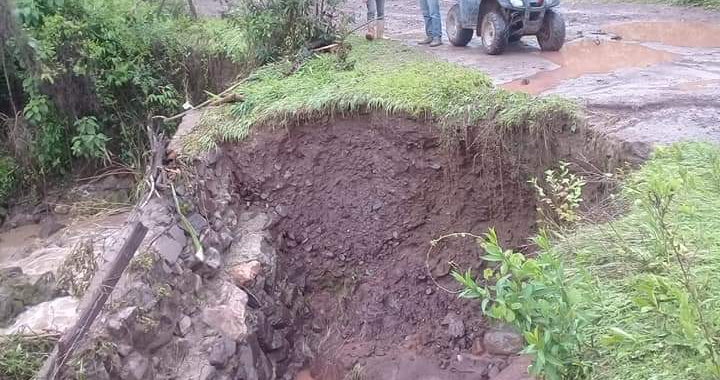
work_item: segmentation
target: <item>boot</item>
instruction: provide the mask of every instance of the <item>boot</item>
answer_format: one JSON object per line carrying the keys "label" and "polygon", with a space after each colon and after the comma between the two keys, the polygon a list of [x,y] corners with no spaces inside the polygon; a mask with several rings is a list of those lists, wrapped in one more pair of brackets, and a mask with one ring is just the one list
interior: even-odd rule
{"label": "boot", "polygon": [[367,40],[374,40],[376,36],[376,25],[377,21],[371,21],[368,25],[368,29],[366,34],[365,36]]}
{"label": "boot", "polygon": [[385,22],[384,19],[382,19],[377,21],[377,26],[376,37],[381,40],[384,39],[384,26]]}
{"label": "boot", "polygon": [[426,45],[430,44],[433,40],[434,39],[428,36],[424,39],[418,42],[419,45]]}

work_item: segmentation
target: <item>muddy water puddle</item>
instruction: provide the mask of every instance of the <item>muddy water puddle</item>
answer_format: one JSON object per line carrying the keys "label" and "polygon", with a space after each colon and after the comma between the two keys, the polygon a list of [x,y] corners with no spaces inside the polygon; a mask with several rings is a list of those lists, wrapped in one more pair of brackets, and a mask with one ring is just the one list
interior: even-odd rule
{"label": "muddy water puddle", "polygon": [[624,40],[644,42],[656,42],[671,46],[705,48],[720,47],[720,25],[708,23],[692,22],[632,22],[606,26],[604,30],[619,36]]}
{"label": "muddy water puddle", "polygon": [[609,40],[585,40],[565,45],[559,52],[544,52],[540,53],[542,57],[556,64],[561,67],[554,70],[541,72],[527,78],[519,79],[501,86],[509,90],[526,92],[532,94],[538,94],[556,86],[565,80],[577,78],[587,74],[598,74],[611,72],[620,69],[638,67],[647,67],[654,64],[671,61],[677,58],[675,54],[646,47],[642,45]]}
{"label": "muddy water puddle", "polygon": [[[608,25],[602,29],[611,36],[617,36],[618,40],[606,39],[585,39],[565,45],[559,52],[543,52],[537,53],[543,58],[556,64],[561,67],[554,70],[540,72],[529,77],[516,80],[503,85],[505,89],[533,94],[538,94],[555,87],[565,80],[578,78],[588,74],[601,74],[628,68],[641,68],[678,59],[678,55],[642,45],[642,43],[658,43],[669,46],[682,47],[709,48],[720,47],[720,25],[697,22],[631,22]],[[701,83],[689,90],[701,90],[705,85]]]}

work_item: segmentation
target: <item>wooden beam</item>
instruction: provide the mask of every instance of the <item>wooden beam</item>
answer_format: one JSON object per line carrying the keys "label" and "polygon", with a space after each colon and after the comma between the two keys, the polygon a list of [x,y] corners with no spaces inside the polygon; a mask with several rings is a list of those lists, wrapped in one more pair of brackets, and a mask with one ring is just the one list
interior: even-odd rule
{"label": "wooden beam", "polygon": [[148,230],[141,222],[135,222],[131,228],[131,233],[119,252],[111,263],[109,268],[105,273],[100,286],[93,290],[89,305],[86,309],[82,311],[77,321],[61,338],[37,375],[36,380],[54,380],[57,376],[68,358],[70,358],[85,334],[90,328],[106,302],[132,258],[147,234]]}

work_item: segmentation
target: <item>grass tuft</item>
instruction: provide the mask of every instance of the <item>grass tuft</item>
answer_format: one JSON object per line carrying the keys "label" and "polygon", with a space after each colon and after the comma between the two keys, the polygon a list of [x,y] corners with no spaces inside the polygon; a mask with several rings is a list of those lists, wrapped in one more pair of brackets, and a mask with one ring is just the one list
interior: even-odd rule
{"label": "grass tuft", "polygon": [[187,154],[209,149],[219,142],[243,140],[254,128],[286,128],[301,122],[314,120],[327,116],[344,116],[365,112],[381,112],[432,121],[448,135],[457,127],[486,126],[499,135],[519,130],[541,134],[550,129],[576,123],[578,108],[574,103],[554,97],[536,98],[526,94],[512,93],[494,87],[490,79],[478,71],[447,62],[397,43],[386,41],[368,42],[352,37],[352,49],[344,59],[334,54],[320,54],[306,61],[290,75],[291,65],[285,61],[258,69],[237,91],[245,97],[244,102],[211,109],[205,112],[199,125],[182,140]]}
{"label": "grass tuft", "polygon": [[16,334],[0,337],[0,378],[6,380],[27,380],[32,379],[40,368],[50,352],[59,338],[60,334],[51,332],[37,334]]}

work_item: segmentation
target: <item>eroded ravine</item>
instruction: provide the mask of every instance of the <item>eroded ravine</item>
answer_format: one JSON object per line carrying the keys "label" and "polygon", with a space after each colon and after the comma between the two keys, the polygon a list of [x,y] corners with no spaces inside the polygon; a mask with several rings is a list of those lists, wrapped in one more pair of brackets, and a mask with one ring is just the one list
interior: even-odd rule
{"label": "eroded ravine", "polygon": [[[580,168],[612,170],[627,158],[622,146],[580,127],[560,126],[542,133],[514,132],[493,139],[494,131],[469,128],[462,138],[442,135],[432,123],[368,112],[352,117],[306,122],[288,129],[258,130],[242,142],[226,144],[187,163],[168,161],[168,173],[184,173],[174,179],[180,205],[205,249],[201,258],[183,227],[171,194],[152,198],[129,217],[148,226],[148,236],[121,279],[95,325],[71,361],[82,364],[82,376],[91,379],[290,379],[340,380],[353,369],[362,369],[367,379],[415,380],[419,378],[459,380],[493,379],[515,361],[519,340],[497,345],[508,332],[490,325],[479,315],[478,305],[443,290],[458,288],[448,274],[453,267],[481,271],[484,267],[472,242],[442,245],[439,254],[427,255],[430,240],[448,232],[482,233],[494,227],[504,245],[529,252],[528,239],[535,231],[535,199],[527,180],[561,160],[576,162]],[[131,225],[94,235],[95,258],[100,264],[112,261]],[[605,190],[589,184],[585,200],[591,202]],[[79,377],[78,366],[67,366],[60,378]],[[71,262],[71,271],[91,279]],[[67,294],[67,288],[58,288],[58,295]]]}
{"label": "eroded ravine", "polygon": [[301,325],[289,341],[308,346],[312,355],[300,359],[307,367],[296,379],[341,380],[353,367],[362,367],[368,379],[413,379],[420,375],[444,379],[485,379],[507,367],[513,356],[481,348],[484,335],[493,328],[479,316],[476,303],[458,300],[456,295],[442,290],[458,288],[449,275],[451,268],[472,268],[476,273],[483,268],[474,244],[460,244],[443,247],[442,254],[426,256],[430,240],[448,232],[484,232],[493,227],[505,246],[524,249],[535,229],[535,200],[526,180],[559,159],[602,158],[606,163],[619,162],[619,157],[608,157],[601,149],[605,144],[581,132],[553,131],[563,137],[545,146],[544,140],[528,136],[507,136],[507,144],[487,143],[465,150],[448,150],[433,126],[402,118],[372,115],[299,126],[288,131],[258,132],[239,145],[225,145],[223,154],[233,164],[233,191],[247,207],[266,209],[274,216],[271,231],[278,248],[278,270],[300,289],[308,310],[297,317]]}

